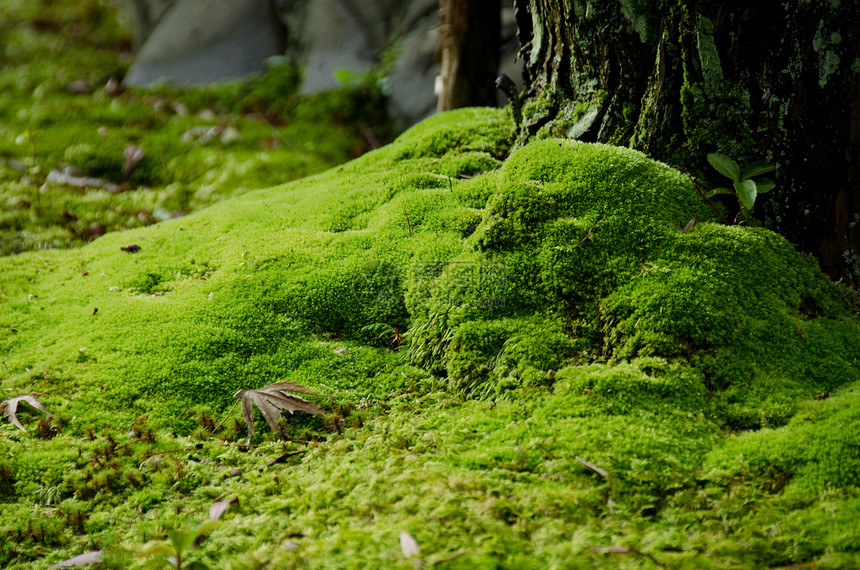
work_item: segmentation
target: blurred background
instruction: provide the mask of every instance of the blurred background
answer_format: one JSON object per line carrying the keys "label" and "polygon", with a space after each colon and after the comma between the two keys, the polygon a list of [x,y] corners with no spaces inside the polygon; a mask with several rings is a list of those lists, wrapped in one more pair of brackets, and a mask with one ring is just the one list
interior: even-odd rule
{"label": "blurred background", "polygon": [[492,84],[501,71],[520,81],[513,13],[496,2],[433,0],[398,1],[311,0],[3,0],[0,13],[0,256],[31,250],[76,247],[110,231],[122,231],[183,215],[231,196],[316,173],[356,157],[393,139],[401,131],[438,110],[470,105],[505,105],[504,97]]}

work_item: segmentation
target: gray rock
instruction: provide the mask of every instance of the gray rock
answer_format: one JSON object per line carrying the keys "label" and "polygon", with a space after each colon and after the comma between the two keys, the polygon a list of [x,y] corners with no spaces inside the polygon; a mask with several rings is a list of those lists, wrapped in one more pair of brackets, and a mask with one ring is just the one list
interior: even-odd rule
{"label": "gray rock", "polygon": [[270,0],[175,0],[162,15],[142,46],[124,81],[125,85],[142,86],[161,79],[180,85],[215,82],[244,76],[261,70],[263,61],[268,57],[284,53],[285,31],[276,16]]}
{"label": "gray rock", "polygon": [[[130,85],[145,85],[162,78],[178,84],[207,83],[246,75],[260,70],[262,61],[268,56],[285,53],[287,26],[289,30],[288,57],[303,69],[302,93],[309,94],[342,87],[345,81],[359,81],[378,69],[383,59],[388,60],[388,74],[383,87],[388,97],[388,113],[406,128],[435,112],[437,104],[434,86],[441,67],[438,59],[439,25],[438,0],[215,0],[125,0],[133,14],[138,37],[147,37],[124,83]],[[522,65],[514,59],[518,48],[512,8],[503,10],[503,52],[499,68],[519,83]],[[507,104],[505,97],[499,93],[499,105]]]}
{"label": "gray rock", "polygon": [[136,49],[141,47],[161,17],[173,3],[175,0],[124,0],[125,11],[123,15],[132,31],[133,36]]}
{"label": "gray rock", "polygon": [[341,87],[342,83],[335,76],[340,70],[359,75],[367,74],[379,62],[397,26],[402,23],[413,3],[396,0],[309,0],[305,8],[305,19],[300,34],[300,48],[303,54],[301,65],[303,69],[302,93],[312,93]]}
{"label": "gray rock", "polygon": [[306,17],[300,32],[299,46],[302,56],[299,61],[303,71],[302,92],[307,94],[343,87],[337,76],[344,70],[359,77],[378,67],[387,53],[395,55],[383,88],[388,96],[388,113],[405,126],[410,126],[435,112],[434,80],[440,69],[436,56],[439,41],[437,29],[439,23],[438,0],[414,0],[407,2],[392,0],[309,0],[305,8]]}

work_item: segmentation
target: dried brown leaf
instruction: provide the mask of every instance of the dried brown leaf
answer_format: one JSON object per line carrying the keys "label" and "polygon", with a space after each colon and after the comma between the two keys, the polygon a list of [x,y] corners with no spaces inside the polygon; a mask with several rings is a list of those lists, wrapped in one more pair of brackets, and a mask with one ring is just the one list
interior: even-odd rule
{"label": "dried brown leaf", "polygon": [[16,417],[17,409],[19,402],[25,402],[37,409],[45,413],[49,421],[52,416],[35,396],[43,394],[36,393],[24,394],[26,395],[8,398],[0,402],[0,410],[11,423],[23,431],[27,431]]}
{"label": "dried brown leaf", "polygon": [[696,215],[694,215],[687,223],[682,230],[681,233],[684,234],[688,233],[691,230],[695,223],[696,219]]}
{"label": "dried brown leaf", "polygon": [[125,147],[123,154],[123,170],[124,180],[128,180],[131,174],[146,154],[145,150],[141,147],[133,145]]}
{"label": "dried brown leaf", "polygon": [[103,561],[101,551],[96,550],[81,554],[69,559],[60,562],[52,566],[52,568],[68,568],[100,563]]}
{"label": "dried brown leaf", "polygon": [[238,505],[239,501],[238,497],[234,496],[229,498],[222,501],[215,502],[210,506],[209,513],[210,520],[214,521],[219,519],[231,504],[235,503]]}
{"label": "dried brown leaf", "polygon": [[277,423],[283,411],[288,411],[292,414],[298,412],[319,415],[324,413],[319,407],[300,397],[284,393],[285,390],[318,396],[322,396],[300,385],[288,382],[278,382],[258,389],[241,390],[234,394],[234,398],[241,398],[241,414],[248,428],[248,435],[247,442],[249,443],[254,429],[253,422],[253,404],[259,408],[264,418],[274,432],[278,432]]}

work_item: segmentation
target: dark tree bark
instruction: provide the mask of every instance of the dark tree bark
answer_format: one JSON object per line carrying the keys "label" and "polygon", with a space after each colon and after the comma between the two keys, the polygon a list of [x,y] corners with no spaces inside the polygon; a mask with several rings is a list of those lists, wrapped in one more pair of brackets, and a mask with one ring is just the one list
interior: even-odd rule
{"label": "dark tree bark", "polygon": [[500,44],[501,12],[500,0],[440,0],[440,13],[442,21],[440,28],[440,46],[442,62],[438,90],[438,110],[442,111],[469,106],[496,106],[495,80],[498,73]]}
{"label": "dark tree bark", "polygon": [[775,161],[777,189],[759,199],[755,214],[766,226],[787,236],[802,250],[816,254],[826,272],[860,285],[860,7],[860,0],[789,2],[770,0],[755,3],[684,0],[593,1],[515,0],[523,58],[526,64],[520,143],[533,137],[558,136],[629,146],[643,151],[655,158],[690,169],[701,179],[723,184],[704,160],[707,152],[722,152],[742,164],[760,160]]}

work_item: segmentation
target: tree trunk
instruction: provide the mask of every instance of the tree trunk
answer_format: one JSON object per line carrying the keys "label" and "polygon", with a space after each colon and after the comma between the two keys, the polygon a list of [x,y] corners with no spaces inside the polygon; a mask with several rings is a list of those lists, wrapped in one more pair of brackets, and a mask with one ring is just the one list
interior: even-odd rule
{"label": "tree trunk", "polygon": [[690,169],[700,180],[723,184],[704,159],[709,152],[722,152],[742,164],[763,160],[777,163],[775,191],[761,197],[754,213],[764,225],[787,236],[803,251],[814,252],[827,273],[860,285],[860,32],[860,0],[789,2],[771,0],[750,4],[738,1],[654,0],[623,2],[516,0],[518,26],[526,68],[520,143],[533,137],[558,136],[630,146],[658,159]]}
{"label": "tree trunk", "polygon": [[439,111],[469,106],[496,106],[496,93],[494,82],[498,73],[500,44],[501,12],[500,0],[440,0],[440,13],[442,21],[440,29],[441,69],[437,91]]}

